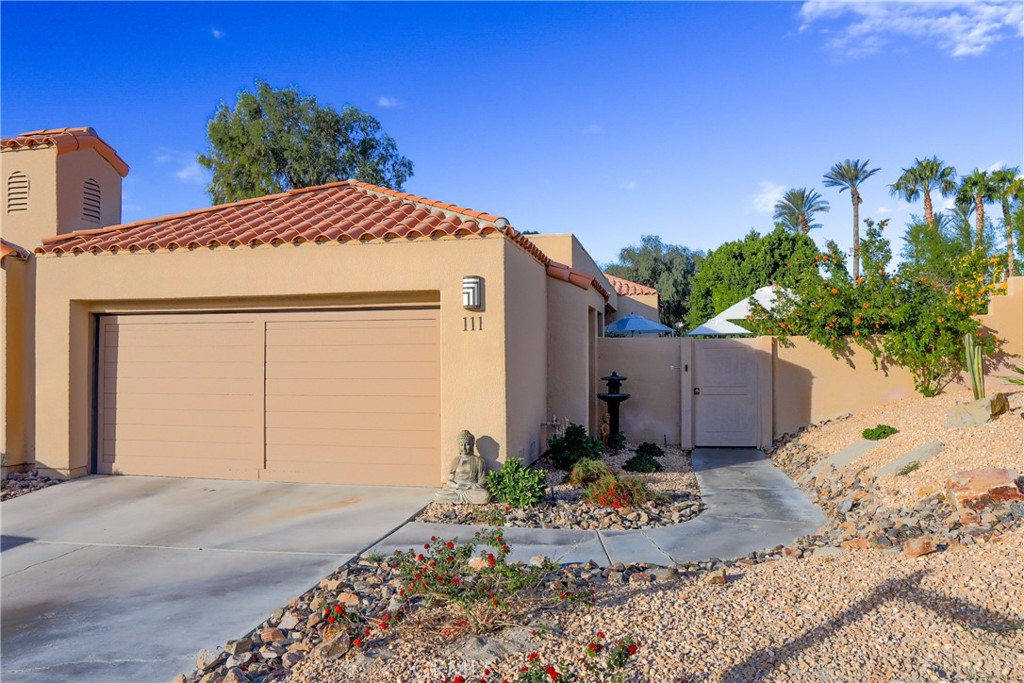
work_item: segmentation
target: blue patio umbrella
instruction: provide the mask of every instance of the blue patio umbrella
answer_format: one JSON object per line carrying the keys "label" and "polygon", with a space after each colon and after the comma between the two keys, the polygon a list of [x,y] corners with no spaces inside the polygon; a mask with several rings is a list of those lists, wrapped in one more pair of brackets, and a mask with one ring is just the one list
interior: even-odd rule
{"label": "blue patio umbrella", "polygon": [[614,335],[631,336],[647,334],[655,334],[668,332],[672,333],[674,329],[645,318],[635,313],[631,313],[605,326],[606,334]]}

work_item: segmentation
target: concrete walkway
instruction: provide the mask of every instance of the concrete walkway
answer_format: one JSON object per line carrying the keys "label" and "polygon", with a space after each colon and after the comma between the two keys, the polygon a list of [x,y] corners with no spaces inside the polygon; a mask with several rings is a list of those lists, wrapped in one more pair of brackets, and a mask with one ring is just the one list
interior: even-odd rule
{"label": "concrete walkway", "polygon": [[[663,565],[712,559],[734,559],[758,550],[791,543],[798,537],[812,533],[825,523],[825,515],[786,475],[772,465],[762,452],[752,449],[695,449],[692,454],[694,468],[706,508],[697,518],[677,525],[646,530],[612,531],[506,528],[503,534],[513,550],[511,559],[526,561],[534,555],[545,555],[560,563],[593,561],[603,566],[621,562],[640,562]],[[448,538],[467,538],[483,526],[431,524],[411,521],[374,546],[373,550],[383,553],[419,547],[433,535]]]}

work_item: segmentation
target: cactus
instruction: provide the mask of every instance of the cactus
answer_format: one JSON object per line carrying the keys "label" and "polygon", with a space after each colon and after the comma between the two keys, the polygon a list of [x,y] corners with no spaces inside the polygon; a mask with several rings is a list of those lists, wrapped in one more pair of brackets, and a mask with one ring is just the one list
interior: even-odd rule
{"label": "cactus", "polygon": [[970,333],[964,334],[964,340],[966,368],[970,379],[971,386],[975,400],[985,399],[984,370],[982,360],[982,349],[975,345],[974,336]]}

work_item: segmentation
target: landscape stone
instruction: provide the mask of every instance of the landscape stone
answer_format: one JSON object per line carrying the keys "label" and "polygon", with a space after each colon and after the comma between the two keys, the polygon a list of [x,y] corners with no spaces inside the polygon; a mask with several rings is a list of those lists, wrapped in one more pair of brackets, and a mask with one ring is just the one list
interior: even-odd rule
{"label": "landscape stone", "polygon": [[949,502],[959,509],[968,508],[975,510],[981,510],[995,503],[1006,501],[1024,501],[1024,495],[1017,483],[1018,474],[1012,470],[1001,468],[984,468],[957,473],[946,482],[946,489]]}
{"label": "landscape stone", "polygon": [[223,683],[249,683],[248,679],[243,671],[237,667],[229,669],[223,679]]}
{"label": "landscape stone", "polygon": [[291,630],[295,629],[299,622],[298,616],[293,612],[289,610],[282,618],[279,624],[279,628],[286,630]]}
{"label": "landscape stone", "polygon": [[342,656],[348,652],[352,647],[350,637],[347,631],[342,630],[326,640],[319,646],[318,651],[320,655],[328,659],[337,658]]}
{"label": "landscape stone", "polygon": [[935,552],[938,548],[934,541],[928,538],[916,538],[905,541],[903,545],[903,551],[909,557],[914,558]]}
{"label": "landscape stone", "polygon": [[285,640],[286,638],[283,632],[279,628],[271,627],[261,629],[260,634],[261,641],[264,643],[272,643]]}
{"label": "landscape stone", "polygon": [[348,607],[356,607],[360,605],[360,597],[354,593],[350,592],[342,592],[337,595],[336,599],[338,603]]}
{"label": "landscape stone", "polygon": [[251,650],[253,645],[252,640],[248,638],[243,638],[233,641],[229,641],[225,650],[229,655],[237,655]]}
{"label": "landscape stone", "polygon": [[222,659],[222,652],[219,652],[207,649],[201,649],[197,656],[197,669],[201,671],[205,671],[217,665]]}
{"label": "landscape stone", "polygon": [[946,445],[941,441],[937,440],[920,446],[901,456],[896,458],[875,472],[875,476],[879,477],[897,473],[905,467],[915,462],[922,465],[926,463],[942,452]]}
{"label": "landscape stone", "polygon": [[298,651],[289,651],[282,656],[282,663],[285,669],[290,669],[305,658],[305,654]]}
{"label": "landscape stone", "polygon": [[708,583],[714,585],[725,585],[728,579],[726,571],[723,567],[722,569],[715,570],[708,573],[707,580]]}
{"label": "landscape stone", "polygon": [[995,417],[1007,411],[1009,407],[1008,401],[1005,395],[999,392],[993,396],[980,399],[971,402],[953,405],[947,416],[947,428],[964,428],[988,423]]}

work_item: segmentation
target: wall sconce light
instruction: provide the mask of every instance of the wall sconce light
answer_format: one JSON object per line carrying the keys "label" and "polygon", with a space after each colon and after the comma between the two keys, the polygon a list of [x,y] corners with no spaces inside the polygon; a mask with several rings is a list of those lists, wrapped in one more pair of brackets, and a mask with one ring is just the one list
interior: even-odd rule
{"label": "wall sconce light", "polygon": [[482,310],[484,301],[483,296],[483,280],[482,276],[463,276],[463,305],[466,310]]}

